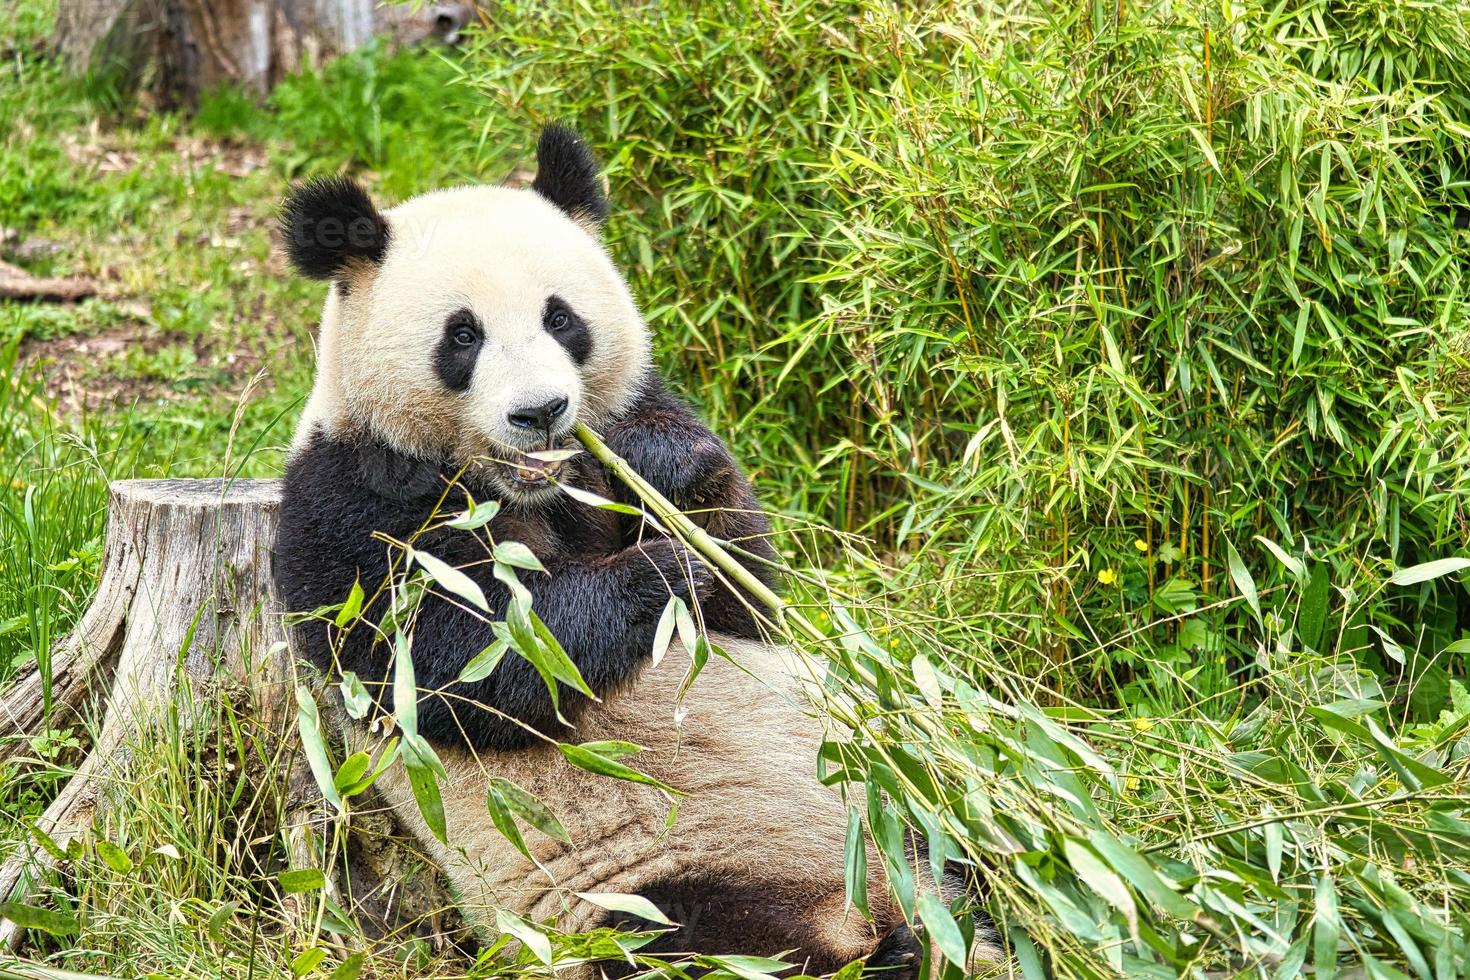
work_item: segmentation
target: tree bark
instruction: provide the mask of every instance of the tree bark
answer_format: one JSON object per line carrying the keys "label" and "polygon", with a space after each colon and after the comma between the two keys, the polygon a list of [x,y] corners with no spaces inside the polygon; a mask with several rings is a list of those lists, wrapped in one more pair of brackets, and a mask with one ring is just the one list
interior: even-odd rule
{"label": "tree bark", "polygon": [[100,291],[97,281],[84,277],[69,278],[47,277],[35,277],[18,267],[0,260],[0,299],[10,299],[22,301],[73,302],[95,295]]}
{"label": "tree bark", "polygon": [[60,0],[53,42],[73,71],[94,71],[112,79],[124,90],[151,89],[163,105],[196,108],[201,93],[219,85],[234,84],[261,96],[283,77],[305,66],[316,67],[329,57],[357,49],[379,34],[387,34],[400,44],[434,39],[452,43],[476,13],[472,2],[407,5],[382,4],[375,0]]}
{"label": "tree bark", "polygon": [[[184,729],[197,717],[180,706],[227,702],[268,758],[279,756],[292,776],[283,833],[292,866],[317,866],[319,834],[337,815],[323,801],[301,756],[295,725],[295,670],[286,642],[282,612],[272,591],[271,558],[279,511],[278,480],[124,480],[111,485],[104,557],[96,597],[75,631],[58,644],[50,663],[49,702],[40,671],[33,666],[0,699],[0,763],[15,762],[28,745],[24,736],[79,718],[91,693],[108,691],[97,735],[85,760],[36,824],[61,847],[89,830],[104,784],[126,785],[129,749],[171,710]],[[435,874],[424,874],[423,859],[393,842],[406,839],[388,814],[349,823],[347,892],[365,897],[360,904],[343,903],[337,880],[328,890],[376,936],[403,927],[402,915],[448,906]],[[23,848],[0,867],[0,902],[22,896],[28,881],[60,860],[49,848]],[[23,932],[8,920],[0,922],[0,944],[15,948]]]}

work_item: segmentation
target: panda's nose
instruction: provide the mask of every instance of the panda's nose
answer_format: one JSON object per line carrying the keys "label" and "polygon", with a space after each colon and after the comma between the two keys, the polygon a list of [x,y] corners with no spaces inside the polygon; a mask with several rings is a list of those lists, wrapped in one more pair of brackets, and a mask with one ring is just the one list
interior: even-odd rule
{"label": "panda's nose", "polygon": [[514,427],[545,431],[549,432],[554,421],[564,413],[568,405],[568,398],[558,397],[534,406],[523,406],[509,413],[508,419]]}

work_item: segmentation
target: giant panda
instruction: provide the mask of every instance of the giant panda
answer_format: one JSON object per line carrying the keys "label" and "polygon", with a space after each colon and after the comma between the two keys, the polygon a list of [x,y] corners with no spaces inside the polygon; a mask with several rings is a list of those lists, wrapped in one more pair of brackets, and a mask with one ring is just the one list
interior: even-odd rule
{"label": "giant panda", "polygon": [[[287,609],[305,611],[341,601],[355,580],[371,591],[389,572],[389,551],[374,532],[407,541],[444,499],[452,510],[472,500],[500,502],[491,537],[528,545],[546,572],[520,572],[534,605],[599,699],[561,688],[559,721],[544,682],[528,662],[511,653],[481,682],[455,683],[463,666],[493,640],[490,623],[436,592],[425,599],[413,634],[419,729],[443,760],[447,845],[424,826],[405,775],[391,770],[376,786],[441,866],[470,918],[493,932],[497,908],[573,931],[626,922],[576,892],[641,894],[680,925],[640,952],[786,954],[806,973],[830,972],[856,960],[912,973],[923,951],[869,857],[872,922],[845,902],[846,805],[814,775],[824,728],[802,694],[807,679],[788,651],[766,641],[749,603],[678,544],[623,513],[585,506],[559,490],[560,483],[629,503],[629,493],[586,453],[552,464],[524,454],[573,444],[572,425],[583,421],[658,489],[718,537],[741,544],[755,573],[768,580],[768,523],[731,452],[659,378],[651,364],[649,331],[599,237],[609,209],[592,153],[570,129],[551,125],[537,142],[537,176],[529,188],[471,186],[430,192],[383,211],[350,179],[316,179],[292,190],[281,211],[289,262],[302,275],[331,283],[317,334],[317,375],[288,456],[274,572]],[[363,628],[335,648],[326,625],[308,619],[294,630],[296,652],[332,677],[344,669],[387,691],[392,669],[390,645]],[[506,778],[538,797],[561,819],[573,844],[527,832],[537,867],[497,832],[486,811],[487,781]],[[677,644],[656,666],[650,656],[657,624],[671,594],[685,598],[721,650],[684,693],[689,657]],[[591,775],[569,765],[553,743],[627,741],[645,748],[628,762],[683,794],[670,827],[670,798],[650,786]],[[479,584],[500,619],[510,598],[474,535],[441,527],[418,539],[416,547],[462,569]]]}

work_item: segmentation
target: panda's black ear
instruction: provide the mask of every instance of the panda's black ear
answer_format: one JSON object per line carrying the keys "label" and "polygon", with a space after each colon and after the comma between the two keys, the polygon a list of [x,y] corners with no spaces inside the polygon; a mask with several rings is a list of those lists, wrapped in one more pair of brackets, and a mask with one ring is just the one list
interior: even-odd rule
{"label": "panda's black ear", "polygon": [[359,185],[346,176],[314,178],[292,189],[282,206],[280,218],[281,229],[290,263],[297,272],[309,278],[324,280],[339,278],[355,260],[380,264],[388,247],[390,231],[386,220]]}
{"label": "panda's black ear", "polygon": [[567,126],[554,123],[542,129],[537,146],[537,174],[530,188],[573,218],[600,227],[607,219],[609,207],[601,185],[599,165],[583,139]]}

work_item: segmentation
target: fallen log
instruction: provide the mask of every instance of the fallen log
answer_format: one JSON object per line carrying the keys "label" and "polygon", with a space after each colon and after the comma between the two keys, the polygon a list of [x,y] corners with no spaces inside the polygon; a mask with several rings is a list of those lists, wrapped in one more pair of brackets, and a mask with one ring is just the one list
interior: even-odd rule
{"label": "fallen log", "polygon": [[[223,703],[268,756],[282,759],[279,771],[291,773],[284,824],[277,829],[293,867],[318,867],[331,821],[347,819],[345,874],[326,867],[329,895],[373,937],[425,930],[407,919],[450,906],[439,880],[388,812],[345,817],[326,804],[310,775],[296,731],[295,669],[287,646],[282,612],[272,593],[271,556],[279,512],[278,480],[126,480],[111,484],[104,555],[96,597],[75,631],[56,646],[48,687],[34,665],[0,699],[0,762],[22,763],[28,735],[86,716],[87,703],[107,691],[101,714],[90,719],[97,733],[82,764],[37,822],[37,843],[49,838],[61,849],[88,832],[108,785],[126,778],[131,746],[170,710],[181,727],[209,714],[180,710],[181,705]],[[63,862],[55,847],[22,847],[0,866],[0,902],[21,899],[39,875]],[[10,920],[0,920],[0,948],[16,948],[25,932]],[[312,910],[288,906],[284,915],[307,931]]]}
{"label": "fallen log", "polygon": [[47,302],[75,302],[98,294],[101,288],[95,280],[85,277],[37,277],[20,268],[0,260],[0,299]]}

